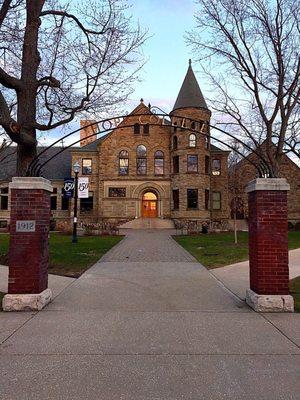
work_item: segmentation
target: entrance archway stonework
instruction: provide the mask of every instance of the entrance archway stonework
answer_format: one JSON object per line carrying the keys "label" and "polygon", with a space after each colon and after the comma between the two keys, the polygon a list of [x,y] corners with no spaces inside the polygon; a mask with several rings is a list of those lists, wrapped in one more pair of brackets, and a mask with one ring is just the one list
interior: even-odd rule
{"label": "entrance archway stonework", "polygon": [[157,197],[157,217],[162,218],[169,217],[164,214],[164,202],[169,201],[169,197],[166,192],[166,188],[154,182],[148,181],[150,182],[145,182],[134,189],[132,196],[137,199],[136,206],[136,218],[142,217],[142,207],[143,197],[146,192],[153,192]]}

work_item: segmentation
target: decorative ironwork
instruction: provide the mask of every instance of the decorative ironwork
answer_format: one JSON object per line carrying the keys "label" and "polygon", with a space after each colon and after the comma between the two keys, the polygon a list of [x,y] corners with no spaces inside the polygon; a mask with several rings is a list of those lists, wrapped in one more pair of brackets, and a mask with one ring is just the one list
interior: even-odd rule
{"label": "decorative ironwork", "polygon": [[[127,114],[94,122],[83,127],[88,128],[94,126],[98,127],[97,131],[85,137],[87,139],[100,134],[104,134],[118,129],[129,128],[134,128],[134,123],[130,123],[130,119],[138,117],[141,125],[158,126],[164,125],[175,128],[179,128],[182,130],[197,132],[201,135],[220,143],[243,158],[247,159],[248,162],[253,165],[258,172],[258,177],[274,177],[272,169],[268,162],[257,150],[253,149],[247,144],[228,132],[205,121],[180,116],[173,113],[168,114],[156,106],[151,106],[149,114],[135,114],[131,116]],[[79,143],[82,139],[78,139],[69,145],[62,148],[55,154],[50,157],[41,163],[41,157],[46,154],[48,150],[55,147],[55,145],[77,133],[83,128],[78,128],[59,139],[43,150],[33,159],[28,168],[27,172],[27,176],[40,176],[42,172],[42,168],[61,153]],[[237,149],[221,139],[210,134],[209,128],[213,129],[224,134],[237,142],[250,152],[255,154],[259,160],[258,165]],[[172,119],[181,120],[181,125],[172,122]],[[196,129],[197,124],[200,124],[200,129]]]}

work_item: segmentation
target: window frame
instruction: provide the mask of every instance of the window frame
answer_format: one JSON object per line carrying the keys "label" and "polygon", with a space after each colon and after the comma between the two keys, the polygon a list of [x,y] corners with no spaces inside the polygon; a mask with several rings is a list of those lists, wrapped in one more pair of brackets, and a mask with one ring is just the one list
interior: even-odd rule
{"label": "window frame", "polygon": [[[108,197],[111,198],[126,198],[126,187],[109,187],[108,190]],[[111,194],[113,190],[122,190],[124,193],[124,195],[113,195]]]}
{"label": "window frame", "polygon": [[[175,155],[174,157],[173,155],[172,166],[172,172],[173,174],[177,174],[180,173],[180,159],[179,155]],[[175,170],[175,164],[177,168]],[[176,164],[175,162],[176,159]]]}
{"label": "window frame", "polygon": [[134,133],[134,135],[139,135],[141,132],[141,128],[140,130],[141,125],[139,123],[135,123],[133,127]]}
{"label": "window frame", "polygon": [[[154,175],[159,176],[163,176],[165,171],[164,169],[165,167],[165,161],[164,152],[161,150],[156,150],[154,154]],[[156,170],[157,167],[159,168],[161,167],[156,165],[156,162],[159,160],[163,161],[162,162],[162,169],[162,173],[157,173]],[[160,153],[160,155],[157,154]]]}
{"label": "window frame", "polygon": [[[199,159],[197,154],[188,154],[187,157],[187,173],[191,173],[190,174],[194,173],[198,173],[199,171]],[[197,163],[190,164],[189,161],[189,157],[195,157],[197,161]],[[190,169],[191,165],[196,165],[197,167],[197,169],[196,170],[192,170]]]}
{"label": "window frame", "polygon": [[[212,209],[217,211],[218,210],[220,211],[222,208],[222,193],[219,191],[215,191],[213,192],[212,193]],[[214,195],[215,195],[217,194],[219,195],[219,199],[217,200],[214,199]],[[215,205],[216,201],[219,205],[219,207],[215,207]]]}
{"label": "window frame", "polygon": [[[191,133],[189,136],[188,140],[188,144],[190,148],[196,148],[197,146],[197,137],[195,133]],[[192,137],[194,138],[191,138]]]}
{"label": "window frame", "polygon": [[[92,158],[82,158],[82,164],[81,162],[82,166],[81,164],[82,170],[82,175],[92,175]],[[89,167],[84,166],[84,161],[90,161],[90,168],[90,172],[87,172],[83,169],[85,168],[89,168]]]}
{"label": "window frame", "polygon": [[[221,174],[222,167],[221,166],[221,159],[219,158],[215,158],[212,160],[211,171],[213,176],[220,176]],[[215,169],[214,166],[214,162],[217,161],[219,162],[219,169]]]}
{"label": "window frame", "polygon": [[8,211],[9,197],[9,187],[5,187],[5,186],[0,188],[0,210],[6,211],[7,209]]}
{"label": "window frame", "polygon": [[[147,175],[147,148],[145,145],[141,144],[137,146],[136,151],[136,175],[143,176]],[[139,149],[143,147],[145,149],[144,154],[139,154]],[[140,162],[144,163],[144,165],[139,165]],[[141,172],[140,169],[142,167],[144,172]]]}
{"label": "window frame", "polygon": [[[119,152],[118,161],[118,172],[119,176],[125,176],[129,175],[129,152],[126,150],[122,150]],[[122,168],[126,168],[126,173],[121,173],[121,160],[127,160],[127,164],[126,166],[122,166]],[[121,153],[126,153],[126,156],[121,155]]]}
{"label": "window frame", "polygon": [[[179,198],[180,194],[179,189],[173,189],[172,192],[173,209],[174,210],[179,210],[180,204],[180,196]],[[174,194],[176,191],[177,195],[176,201],[175,203],[175,198]]]}
{"label": "window frame", "polygon": [[[199,190],[196,188],[188,188],[186,193],[187,197],[187,209],[190,210],[195,210],[199,209]],[[190,192],[193,191],[196,193],[196,206],[194,207],[190,204],[188,203],[192,200],[189,197],[189,192]]]}

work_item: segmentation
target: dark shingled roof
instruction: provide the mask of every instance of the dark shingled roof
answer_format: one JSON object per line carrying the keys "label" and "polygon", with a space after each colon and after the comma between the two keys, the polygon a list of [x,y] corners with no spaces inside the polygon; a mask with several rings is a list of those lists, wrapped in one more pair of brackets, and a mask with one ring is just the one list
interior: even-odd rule
{"label": "dark shingled roof", "polygon": [[108,132],[99,138],[92,142],[86,145],[79,148],[73,148],[73,150],[80,151],[97,151],[97,148],[98,144],[102,142],[111,132],[110,130],[109,132]]}
{"label": "dark shingled roof", "polygon": [[177,99],[173,108],[173,111],[177,109],[191,107],[199,108],[208,109],[208,107],[205,100],[193,71],[191,64],[191,60],[190,59],[188,70],[179,93]]}
{"label": "dark shingled roof", "polygon": [[[66,149],[47,164],[43,168],[42,172],[42,176],[48,179],[53,180],[60,180],[71,176],[71,154],[70,149]],[[16,151],[16,147],[13,146],[8,148],[1,152],[0,159],[0,181],[6,181],[11,180],[12,176],[16,176],[16,160],[17,156]],[[55,147],[48,149],[48,151],[42,155],[40,163],[50,158],[60,151],[63,147]],[[38,154],[47,147],[38,147]]]}

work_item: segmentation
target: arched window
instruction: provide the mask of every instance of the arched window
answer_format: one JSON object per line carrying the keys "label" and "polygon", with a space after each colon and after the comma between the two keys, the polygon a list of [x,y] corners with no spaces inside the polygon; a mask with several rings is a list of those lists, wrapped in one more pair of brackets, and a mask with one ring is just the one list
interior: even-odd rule
{"label": "arched window", "polygon": [[174,136],[173,139],[173,150],[177,150],[178,146],[178,140],[177,136]]}
{"label": "arched window", "polygon": [[164,153],[161,151],[159,150],[155,152],[154,159],[154,171],[155,175],[164,175]]}
{"label": "arched window", "polygon": [[147,171],[147,150],[145,146],[143,145],[139,145],[137,148],[136,152],[137,154],[137,175],[146,175]]}
{"label": "arched window", "polygon": [[119,154],[119,175],[128,175],[129,173],[129,158],[128,151],[124,150],[121,150]]}
{"label": "arched window", "polygon": [[194,134],[190,134],[189,137],[189,147],[196,147],[196,135]]}

